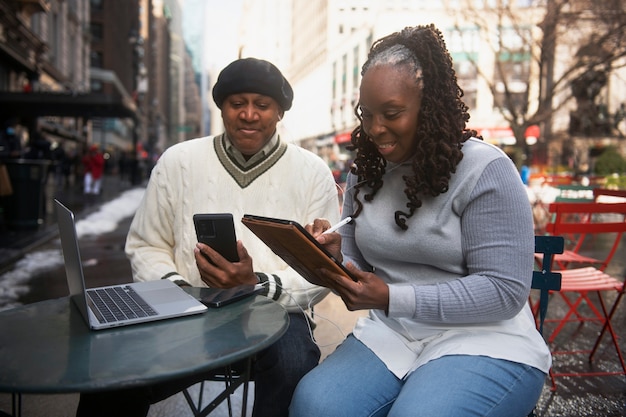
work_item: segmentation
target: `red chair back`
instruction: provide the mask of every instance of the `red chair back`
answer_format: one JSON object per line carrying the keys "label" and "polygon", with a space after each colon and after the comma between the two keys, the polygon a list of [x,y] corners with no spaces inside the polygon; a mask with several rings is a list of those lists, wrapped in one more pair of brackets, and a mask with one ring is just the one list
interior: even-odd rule
{"label": "red chair back", "polygon": [[575,235],[584,236],[590,234],[607,234],[614,233],[615,238],[607,255],[601,263],[600,270],[604,270],[611,260],[617,249],[621,240],[622,235],[626,230],[626,203],[573,203],[557,202],[549,205],[549,212],[554,214],[554,220],[550,223],[546,225],[546,231],[552,235]]}

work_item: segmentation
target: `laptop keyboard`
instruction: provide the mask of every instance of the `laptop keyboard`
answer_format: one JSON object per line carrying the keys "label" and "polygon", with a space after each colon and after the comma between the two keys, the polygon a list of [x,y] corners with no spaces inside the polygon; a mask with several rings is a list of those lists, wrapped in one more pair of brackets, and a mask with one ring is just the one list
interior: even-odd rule
{"label": "laptop keyboard", "polygon": [[134,290],[131,286],[120,286],[118,287],[112,287],[87,290],[92,306],[97,310],[96,315],[99,315],[98,319],[102,322],[113,322],[135,318],[152,316],[157,314]]}

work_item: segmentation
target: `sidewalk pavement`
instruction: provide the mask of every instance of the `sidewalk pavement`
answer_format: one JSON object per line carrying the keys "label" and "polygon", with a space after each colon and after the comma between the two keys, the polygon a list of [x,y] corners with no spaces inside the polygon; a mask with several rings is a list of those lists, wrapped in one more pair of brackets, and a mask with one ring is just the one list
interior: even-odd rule
{"label": "sidewalk pavement", "polygon": [[42,224],[33,229],[11,230],[4,224],[0,224],[0,274],[10,268],[21,258],[35,248],[58,236],[58,230],[55,216],[54,199],[58,199],[73,210],[77,218],[84,217],[96,209],[102,204],[115,198],[125,191],[133,187],[129,181],[123,180],[116,175],[104,175],[102,189],[100,195],[84,195],[80,182],[59,187],[55,183],[54,179],[51,175],[44,190],[45,212]]}

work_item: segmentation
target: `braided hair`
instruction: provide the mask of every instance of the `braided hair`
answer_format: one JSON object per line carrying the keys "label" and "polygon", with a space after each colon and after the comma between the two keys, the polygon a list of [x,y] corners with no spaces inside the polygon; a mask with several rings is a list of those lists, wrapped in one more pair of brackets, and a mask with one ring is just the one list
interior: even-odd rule
{"label": "braided hair", "polygon": [[[435,197],[447,191],[451,175],[463,157],[461,149],[463,142],[476,135],[476,131],[465,129],[466,123],[469,119],[468,108],[461,99],[463,92],[457,83],[456,75],[441,32],[433,25],[409,27],[380,39],[373,44],[361,71],[362,76],[371,68],[382,65],[406,66],[414,76],[422,95],[412,161],[412,174],[403,177],[406,186],[404,192],[408,200],[405,211],[397,210],[394,215],[396,224],[403,230],[407,230],[406,219],[411,217],[422,204],[422,197]],[[364,207],[358,196],[363,187],[369,187],[363,198],[366,202],[371,201],[382,186],[386,163],[363,128],[363,121],[357,104],[355,113],[360,123],[351,134],[350,150],[357,150],[351,172],[358,177],[354,197],[356,208],[351,217],[356,218]]]}

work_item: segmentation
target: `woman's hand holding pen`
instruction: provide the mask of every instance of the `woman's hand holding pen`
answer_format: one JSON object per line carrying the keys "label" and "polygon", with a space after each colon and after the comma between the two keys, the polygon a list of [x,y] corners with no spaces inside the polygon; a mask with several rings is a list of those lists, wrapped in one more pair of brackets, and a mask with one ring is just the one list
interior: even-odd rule
{"label": "woman's hand holding pen", "polygon": [[340,234],[335,232],[327,233],[328,230],[331,229],[331,223],[326,219],[317,218],[311,223],[305,225],[305,229],[336,259],[340,262],[344,259],[341,252],[341,238]]}

